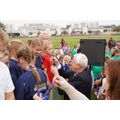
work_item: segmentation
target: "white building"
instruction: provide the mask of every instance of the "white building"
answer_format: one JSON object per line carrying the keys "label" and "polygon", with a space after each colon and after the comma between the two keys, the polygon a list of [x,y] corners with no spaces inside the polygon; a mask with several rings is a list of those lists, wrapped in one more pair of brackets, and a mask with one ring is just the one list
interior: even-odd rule
{"label": "white building", "polygon": [[42,33],[47,33],[51,36],[56,35],[56,36],[65,35],[82,35],[80,34],[86,35],[90,34],[103,33],[105,31],[110,31],[112,30],[111,26],[99,26],[99,23],[97,22],[82,22],[80,23],[70,24],[68,28],[66,24],[66,27],[62,27],[51,24],[47,24],[37,23],[24,24],[20,26],[15,25],[11,24],[8,25],[7,23],[6,28],[7,33],[12,34],[14,34],[18,36],[22,36],[35,37]]}
{"label": "white building", "polygon": [[52,35],[58,34],[56,35],[61,35],[61,28],[60,27],[49,24],[43,24],[34,23],[30,24],[25,24],[21,26],[17,26],[10,24],[11,25],[6,25],[6,29],[7,33],[13,33],[11,34],[18,33],[19,33],[20,37],[21,36],[36,37],[37,36],[41,33],[47,33],[51,36]]}
{"label": "white building", "polygon": [[57,34],[55,35],[60,36],[62,32],[62,31],[60,27],[57,27],[56,30]]}
{"label": "white building", "polygon": [[88,33],[88,26],[87,25],[83,27],[82,30],[83,35],[87,35]]}
{"label": "white building", "polygon": [[19,26],[11,24],[6,24],[5,27],[7,33],[10,34],[15,34],[19,36],[20,36],[20,32],[18,28],[19,28]]}

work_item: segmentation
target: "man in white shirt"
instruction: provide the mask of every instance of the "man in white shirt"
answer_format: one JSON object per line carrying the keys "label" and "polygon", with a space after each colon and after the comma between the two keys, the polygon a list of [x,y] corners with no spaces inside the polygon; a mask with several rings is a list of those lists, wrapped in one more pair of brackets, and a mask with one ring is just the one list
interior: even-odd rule
{"label": "man in white shirt", "polygon": [[[0,100],[5,100],[3,99],[7,100],[11,100],[15,99],[13,91],[14,90],[14,86],[11,78],[10,73],[8,68],[4,63],[0,62]],[[6,46],[8,40],[8,36],[7,35],[4,31],[0,29],[0,53],[2,53],[2,50],[3,52],[5,46]]]}

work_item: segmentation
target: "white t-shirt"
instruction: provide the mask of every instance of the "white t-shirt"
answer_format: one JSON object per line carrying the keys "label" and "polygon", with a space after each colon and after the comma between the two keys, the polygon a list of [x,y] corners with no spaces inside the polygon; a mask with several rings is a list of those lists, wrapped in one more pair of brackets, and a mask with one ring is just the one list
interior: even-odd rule
{"label": "white t-shirt", "polygon": [[8,68],[4,63],[0,62],[0,100],[4,100],[5,98],[5,93],[12,92],[14,90],[14,86],[11,78],[10,73]]}

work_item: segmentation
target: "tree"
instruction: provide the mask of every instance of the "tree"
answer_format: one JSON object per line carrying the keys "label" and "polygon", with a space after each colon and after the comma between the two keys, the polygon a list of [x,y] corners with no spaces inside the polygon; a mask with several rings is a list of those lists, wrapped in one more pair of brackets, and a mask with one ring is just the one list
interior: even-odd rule
{"label": "tree", "polygon": [[40,30],[38,33],[37,31],[37,36],[38,38],[41,33]]}
{"label": "tree", "polygon": [[107,32],[107,29],[104,29],[103,32]]}
{"label": "tree", "polygon": [[62,33],[62,34],[66,35],[67,33],[67,31],[65,29]]}
{"label": "tree", "polygon": [[120,25],[116,27],[112,30],[115,32],[120,32]]}
{"label": "tree", "polygon": [[92,30],[88,30],[88,33],[92,33]]}
{"label": "tree", "polygon": [[66,28],[66,29],[70,29],[68,28],[71,27],[71,25],[67,25]]}
{"label": "tree", "polygon": [[0,28],[4,30],[5,30],[5,26],[1,21],[0,23]]}
{"label": "tree", "polygon": [[33,33],[31,32],[29,32],[29,35],[33,35]]}

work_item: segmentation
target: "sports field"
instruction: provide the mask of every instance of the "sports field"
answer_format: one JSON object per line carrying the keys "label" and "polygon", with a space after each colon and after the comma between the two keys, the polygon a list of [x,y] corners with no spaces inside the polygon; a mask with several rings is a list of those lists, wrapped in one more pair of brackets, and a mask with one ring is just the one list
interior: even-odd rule
{"label": "sports field", "polygon": [[[110,38],[111,37],[114,39],[112,40],[119,41],[120,41],[120,35],[107,36],[99,35],[97,36],[79,36],[75,37],[77,36],[67,37],[51,37],[53,44],[54,48],[58,46],[58,45],[61,40],[61,38],[65,38],[63,39],[67,42],[71,49],[72,49],[74,45],[78,45],[80,40],[80,39],[89,38],[96,39],[94,38],[101,39],[106,39],[108,41]],[[28,39],[36,39],[34,38],[20,38],[22,41],[26,43]]]}

